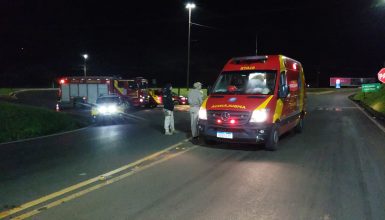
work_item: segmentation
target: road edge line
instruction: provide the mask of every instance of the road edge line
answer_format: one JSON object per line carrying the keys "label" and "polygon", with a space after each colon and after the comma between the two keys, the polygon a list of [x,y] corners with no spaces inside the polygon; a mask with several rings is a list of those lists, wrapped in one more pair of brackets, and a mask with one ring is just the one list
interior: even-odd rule
{"label": "road edge line", "polygon": [[61,135],[75,132],[87,129],[88,128],[92,127],[92,125],[85,127],[67,131],[56,133],[42,136],[30,138],[18,140],[8,142],[0,143],[0,146],[5,145],[18,143],[23,142],[32,141],[41,139],[51,137],[57,136]]}
{"label": "road edge line", "polygon": [[192,150],[198,147],[199,146],[195,145],[185,150],[172,155],[170,155],[159,160],[146,165],[137,169],[112,178],[113,179],[108,179],[107,181],[100,183],[89,188],[88,188],[67,196],[63,198],[52,202],[44,206],[15,217],[12,219],[23,219],[31,217],[40,213],[48,209],[52,208],[69,201],[80,197],[101,188],[117,182],[142,171],[152,167],[156,165],[174,158],[182,154]]}
{"label": "road edge line", "polygon": [[379,122],[374,119],[366,112],[356,103],[352,100],[349,99],[358,109],[372,121],[377,127],[385,133],[385,129]]}
{"label": "road edge line", "polygon": [[23,204],[15,208],[7,210],[0,212],[0,219],[7,217],[11,215],[40,204],[47,201],[55,198],[88,185],[103,179],[104,178],[123,171],[130,168],[135,166],[138,164],[155,157],[176,147],[188,141],[188,139],[185,139],[164,149],[144,157],[136,161],[129,163],[118,168],[92,178],[73,185],[52,193],[31,201]]}

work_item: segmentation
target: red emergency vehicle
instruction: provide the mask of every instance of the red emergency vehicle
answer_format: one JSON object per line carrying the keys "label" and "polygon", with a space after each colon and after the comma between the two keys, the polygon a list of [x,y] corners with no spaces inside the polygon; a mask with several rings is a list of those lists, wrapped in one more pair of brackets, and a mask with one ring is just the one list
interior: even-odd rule
{"label": "red emergency vehicle", "polygon": [[303,121],[305,114],[305,79],[303,69],[301,63],[293,59],[280,55],[269,55],[267,56],[258,56],[242,57],[230,59],[224,67],[211,91],[210,95],[203,103],[199,112],[199,128],[200,134],[208,144],[218,141],[225,142],[249,143],[264,142],[267,150],[276,150],[280,135],[294,128],[298,132],[302,131],[303,127]]}
{"label": "red emergency vehicle", "polygon": [[59,79],[59,89],[58,98],[59,100],[57,108],[69,107],[88,106],[96,103],[96,98],[103,95],[116,94],[133,106],[145,106],[148,102],[148,81],[141,77],[130,79],[120,79],[115,77],[105,76],[88,76],[86,77],[78,76],[72,77],[63,77]]}
{"label": "red emergency vehicle", "polygon": [[144,77],[135,77],[137,78],[129,79],[122,79],[114,80],[114,88],[115,92],[120,96],[129,98],[131,104],[136,107],[140,106],[144,106],[148,104],[149,100],[148,80],[143,78]]}

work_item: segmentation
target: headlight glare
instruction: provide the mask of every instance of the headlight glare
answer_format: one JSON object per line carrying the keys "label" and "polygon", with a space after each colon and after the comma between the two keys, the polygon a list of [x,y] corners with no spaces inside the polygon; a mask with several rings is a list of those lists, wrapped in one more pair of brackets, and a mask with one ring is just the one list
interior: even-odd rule
{"label": "headlight glare", "polygon": [[266,121],[266,120],[268,116],[268,110],[270,109],[257,109],[259,110],[254,110],[251,117],[250,122],[254,122],[258,123]]}
{"label": "headlight glare", "polygon": [[203,120],[207,120],[207,110],[201,107],[199,110],[198,115],[199,115],[199,119]]}
{"label": "headlight glare", "polygon": [[107,112],[107,110],[106,106],[100,106],[99,108],[98,106],[98,111],[103,114]]}
{"label": "headlight glare", "polygon": [[116,113],[117,111],[117,106],[113,105],[109,105],[111,106],[108,106],[108,112],[111,113]]}
{"label": "headlight glare", "polygon": [[101,105],[103,106],[99,106],[97,109],[99,113],[104,114],[113,114],[117,112],[118,111],[118,107],[115,105]]}

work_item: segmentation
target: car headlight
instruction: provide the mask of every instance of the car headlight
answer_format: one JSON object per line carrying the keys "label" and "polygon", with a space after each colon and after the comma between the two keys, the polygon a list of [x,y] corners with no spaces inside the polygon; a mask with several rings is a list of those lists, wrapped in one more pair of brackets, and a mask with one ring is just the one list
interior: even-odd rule
{"label": "car headlight", "polygon": [[100,106],[99,108],[98,106],[98,111],[103,114],[107,112],[107,107],[105,106]]}
{"label": "car headlight", "polygon": [[259,110],[254,110],[251,117],[250,122],[257,122],[257,123],[266,121],[267,117],[268,117],[268,113],[269,109],[257,109]]}
{"label": "car headlight", "polygon": [[109,105],[111,106],[108,106],[108,112],[111,113],[116,113],[117,111],[117,106],[113,105]]}
{"label": "car headlight", "polygon": [[201,107],[199,110],[198,115],[199,115],[199,119],[203,120],[207,120],[207,110]]}
{"label": "car headlight", "polygon": [[115,105],[107,105],[109,106],[104,105],[103,106],[99,106],[98,108],[98,112],[100,112],[102,114],[112,114],[117,112],[118,111],[118,107]]}

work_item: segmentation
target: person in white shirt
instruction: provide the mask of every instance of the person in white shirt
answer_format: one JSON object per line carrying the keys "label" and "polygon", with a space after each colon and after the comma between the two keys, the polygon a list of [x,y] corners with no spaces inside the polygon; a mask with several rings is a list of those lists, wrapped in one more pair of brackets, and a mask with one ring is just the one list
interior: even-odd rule
{"label": "person in white shirt", "polygon": [[191,130],[192,134],[192,139],[193,141],[197,141],[198,137],[198,115],[200,107],[201,106],[203,101],[202,84],[199,82],[195,82],[193,86],[194,88],[189,90],[188,96],[188,100],[190,107]]}

